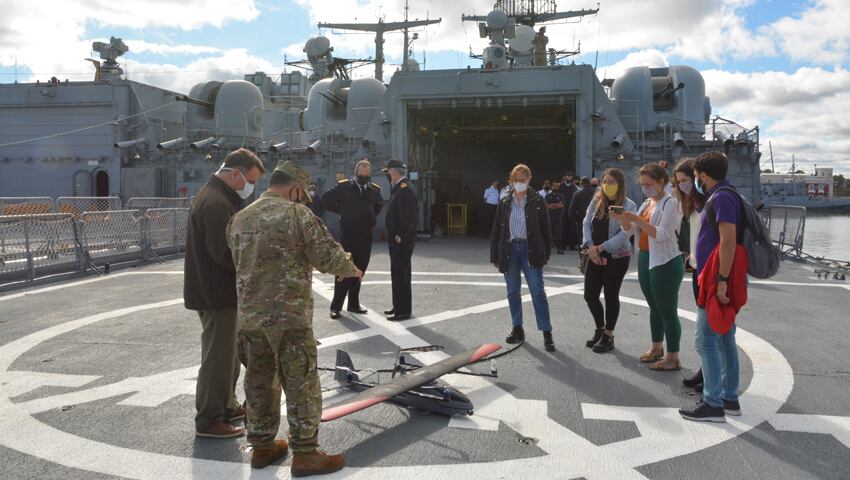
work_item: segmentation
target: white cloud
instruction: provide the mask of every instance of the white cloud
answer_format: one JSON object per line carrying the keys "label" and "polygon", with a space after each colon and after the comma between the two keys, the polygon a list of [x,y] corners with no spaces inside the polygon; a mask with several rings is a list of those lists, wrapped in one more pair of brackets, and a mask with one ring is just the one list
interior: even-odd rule
{"label": "white cloud", "polygon": [[845,62],[850,56],[850,6],[846,0],[817,0],[815,5],[802,12],[799,16],[785,17],[772,24],[768,29],[776,38],[783,51],[796,61],[805,61],[821,64],[831,64]]}
{"label": "white cloud", "polygon": [[218,53],[222,49],[206,46],[180,44],[182,45],[170,45],[166,44],[152,43],[142,40],[124,40],[131,52],[135,54],[140,53],[150,53],[160,55],[183,54],[191,54],[195,55],[209,53]]}
{"label": "white cloud", "polygon": [[131,60],[125,63],[125,67],[129,73],[128,78],[141,82],[182,93],[187,93],[194,84],[201,82],[216,80],[242,79],[245,74],[263,71],[270,75],[274,75],[282,70],[282,66],[276,65],[262,58],[252,55],[245,49],[230,49],[217,56],[200,58],[185,65],[139,63]]}
{"label": "white cloud", "polygon": [[850,71],[840,66],[830,70],[815,68],[801,68],[792,73],[780,72],[760,72],[746,73],[717,70],[704,71],[708,95],[712,98],[715,113],[734,119],[745,125],[750,126],[761,124],[761,141],[765,154],[768,141],[772,143],[777,163],[785,167],[790,165],[792,153],[803,167],[810,170],[814,164],[834,166],[837,171],[850,172],[850,118],[844,112],[850,110]]}
{"label": "white cloud", "polygon": [[614,79],[618,78],[626,69],[637,66],[660,67],[668,66],[670,64],[666,55],[660,51],[655,49],[650,49],[630,53],[622,60],[616,63],[607,66],[602,69],[604,75],[600,75],[600,78],[604,77]]}

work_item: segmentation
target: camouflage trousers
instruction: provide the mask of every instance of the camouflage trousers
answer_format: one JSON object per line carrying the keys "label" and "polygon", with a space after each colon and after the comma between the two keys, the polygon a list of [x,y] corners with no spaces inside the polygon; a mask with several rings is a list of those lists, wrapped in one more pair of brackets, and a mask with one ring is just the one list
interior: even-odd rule
{"label": "camouflage trousers", "polygon": [[290,447],[294,452],[307,453],[314,451],[318,446],[318,433],[322,407],[321,388],[317,370],[317,344],[311,328],[283,329],[243,327],[239,334],[240,345],[246,360],[245,386],[247,414],[246,418],[247,438],[252,447],[262,447],[272,445],[277,434],[280,420],[281,388],[285,394]]}

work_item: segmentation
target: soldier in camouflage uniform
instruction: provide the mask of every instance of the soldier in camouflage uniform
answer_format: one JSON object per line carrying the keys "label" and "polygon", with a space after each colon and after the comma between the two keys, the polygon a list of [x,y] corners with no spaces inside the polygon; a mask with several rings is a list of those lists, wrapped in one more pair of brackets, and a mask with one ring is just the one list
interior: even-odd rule
{"label": "soldier in camouflage uniform", "polygon": [[363,277],[346,252],[335,242],[325,226],[304,203],[311,201],[307,191],[310,181],[310,175],[288,160],[278,164],[271,176],[268,190],[256,201],[233,217],[228,227],[228,240],[236,268],[240,345],[244,350],[247,363],[245,381],[248,440],[253,447],[252,466],[262,467],[285,455],[287,446],[285,441],[275,439],[279,426],[281,386],[286,397],[289,440],[294,453],[292,472],[294,476],[328,473],[342,468],[344,461],[342,455],[331,456],[317,450],[322,403],[317,367],[317,345],[312,328],[313,301],[312,296],[312,268],[341,277]]}

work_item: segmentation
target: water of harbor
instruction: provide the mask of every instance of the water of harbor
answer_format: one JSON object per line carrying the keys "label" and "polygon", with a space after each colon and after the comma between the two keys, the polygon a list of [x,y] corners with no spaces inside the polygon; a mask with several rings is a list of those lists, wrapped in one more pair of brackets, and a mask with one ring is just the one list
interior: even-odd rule
{"label": "water of harbor", "polygon": [[803,248],[804,252],[814,256],[819,256],[830,259],[850,260],[850,214],[813,214],[809,211],[806,221]]}

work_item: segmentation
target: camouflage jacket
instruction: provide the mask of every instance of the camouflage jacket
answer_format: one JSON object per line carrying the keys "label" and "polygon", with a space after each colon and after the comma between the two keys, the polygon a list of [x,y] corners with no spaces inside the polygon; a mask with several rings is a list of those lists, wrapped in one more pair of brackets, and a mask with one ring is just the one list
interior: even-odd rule
{"label": "camouflage jacket", "polygon": [[227,230],[227,240],[235,263],[239,319],[243,326],[250,328],[309,328],[312,324],[312,268],[341,277],[352,277],[357,270],[350,257],[332,237],[323,223],[304,205],[292,202],[274,193],[266,191],[256,201],[232,217]]}

